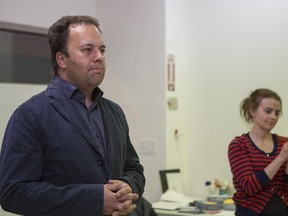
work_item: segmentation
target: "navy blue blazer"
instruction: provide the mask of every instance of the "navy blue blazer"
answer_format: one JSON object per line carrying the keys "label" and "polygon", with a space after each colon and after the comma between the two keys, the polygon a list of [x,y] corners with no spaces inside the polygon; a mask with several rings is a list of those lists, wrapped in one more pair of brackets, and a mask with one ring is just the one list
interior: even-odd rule
{"label": "navy blue blazer", "polygon": [[110,179],[120,179],[129,183],[135,193],[142,195],[144,190],[145,180],[142,166],[129,138],[129,128],[122,109],[115,103],[102,97],[99,101],[104,127],[108,154],[108,158],[101,154],[87,126],[79,116],[69,97],[64,94],[54,78],[49,84],[46,91],[34,96],[17,108],[9,120],[3,141],[0,159],[0,199],[1,205],[4,210],[23,215],[78,216],[102,216],[103,208],[103,185]]}

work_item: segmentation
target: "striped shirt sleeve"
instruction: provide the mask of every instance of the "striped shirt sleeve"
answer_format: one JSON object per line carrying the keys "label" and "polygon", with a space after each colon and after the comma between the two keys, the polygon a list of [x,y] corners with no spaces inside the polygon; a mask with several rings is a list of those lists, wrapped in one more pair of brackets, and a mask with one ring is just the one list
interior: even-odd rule
{"label": "striped shirt sleeve", "polygon": [[228,156],[232,174],[235,182],[239,183],[234,186],[239,187],[243,190],[249,195],[253,195],[260,191],[264,187],[271,181],[263,169],[255,172],[255,170],[251,163],[251,159],[249,156],[249,148],[245,144],[245,139],[239,139],[235,138],[230,144],[228,150]]}

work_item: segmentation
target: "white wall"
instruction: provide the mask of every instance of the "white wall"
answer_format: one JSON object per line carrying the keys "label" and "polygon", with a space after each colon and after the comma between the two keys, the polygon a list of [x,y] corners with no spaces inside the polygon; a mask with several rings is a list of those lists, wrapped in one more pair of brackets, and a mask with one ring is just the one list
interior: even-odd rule
{"label": "white wall", "polygon": [[76,15],[80,14],[95,15],[96,7],[95,0],[84,0],[80,1],[72,0],[60,0],[62,1],[54,0],[49,1],[41,0],[27,0],[23,1],[19,0],[0,0],[0,21],[10,22],[18,24],[30,25],[40,27],[45,27],[47,28],[58,19],[62,16],[67,15]]}
{"label": "white wall", "polygon": [[248,131],[245,123],[240,119],[239,110],[239,105],[242,99],[247,96],[250,91],[260,87],[268,87],[278,92],[283,100],[284,114],[274,132],[288,136],[287,126],[288,100],[287,95],[288,87],[287,83],[288,79],[288,43],[287,39],[288,25],[288,2],[284,0],[273,1],[267,0],[238,0],[234,1],[226,0],[208,1],[186,0],[187,46],[187,52],[189,67],[187,68],[186,79],[190,81],[187,87],[187,132],[187,158],[185,167],[188,174],[187,183],[189,193],[198,196],[204,196],[204,180],[213,180],[217,177],[222,180],[232,181],[227,156],[227,146],[234,137]]}
{"label": "white wall", "polygon": [[[112,99],[119,103],[125,111],[130,127],[130,131],[131,139],[140,157],[141,162],[144,166],[146,179],[146,184],[144,196],[150,201],[155,201],[159,200],[161,193],[161,188],[160,179],[158,171],[165,168],[165,151],[166,147],[165,134],[165,59],[165,27],[164,0],[148,0],[144,1],[124,0],[119,1],[109,0],[99,0],[97,3],[97,9],[96,14],[100,21],[100,27],[103,32],[103,36],[107,45],[106,53],[107,65],[107,71],[105,80],[101,87],[104,91],[104,96]],[[152,155],[141,154],[141,140],[155,141],[156,146],[156,154]]]}
{"label": "white wall", "polygon": [[[188,193],[188,188],[186,182],[188,181],[187,164],[188,157],[190,158],[187,145],[188,141],[187,116],[191,112],[187,110],[187,87],[191,83],[187,78],[187,73],[190,73],[189,66],[189,59],[187,45],[189,38],[187,34],[190,31],[187,28],[187,18],[186,9],[187,5],[185,1],[165,0],[165,28],[166,50],[166,61],[169,54],[173,55],[175,60],[175,91],[168,91],[166,86],[166,102],[170,98],[177,98],[177,110],[169,110],[167,105],[166,112],[166,138],[167,142],[166,157],[166,168],[171,169],[180,168],[183,181],[183,188],[184,192]],[[175,137],[175,131],[179,132]],[[166,77],[167,75],[168,68],[166,68]]]}

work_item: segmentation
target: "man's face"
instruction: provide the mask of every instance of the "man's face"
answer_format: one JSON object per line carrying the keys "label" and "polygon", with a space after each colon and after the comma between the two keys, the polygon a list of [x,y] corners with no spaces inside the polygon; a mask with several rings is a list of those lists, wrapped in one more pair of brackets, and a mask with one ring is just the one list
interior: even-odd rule
{"label": "man's face", "polygon": [[62,55],[63,59],[63,63],[60,67],[60,71],[59,75],[65,80],[69,81],[76,86],[81,90],[86,91],[90,91],[101,84],[104,78],[105,72],[106,67],[104,54],[105,50],[104,42],[102,36],[97,27],[91,24],[78,24],[76,25],[71,25],[69,28],[69,34],[67,42],[67,50],[68,56]]}

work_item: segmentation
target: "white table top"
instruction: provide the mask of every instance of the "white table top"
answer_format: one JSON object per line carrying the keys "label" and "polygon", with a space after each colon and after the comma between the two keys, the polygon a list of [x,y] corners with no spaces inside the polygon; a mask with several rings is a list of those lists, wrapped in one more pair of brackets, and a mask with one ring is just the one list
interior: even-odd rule
{"label": "white table top", "polygon": [[221,210],[221,212],[220,213],[212,214],[202,213],[198,214],[186,213],[179,213],[178,211],[172,210],[168,210],[154,209],[158,215],[159,216],[190,216],[194,215],[205,216],[234,216],[234,211]]}

